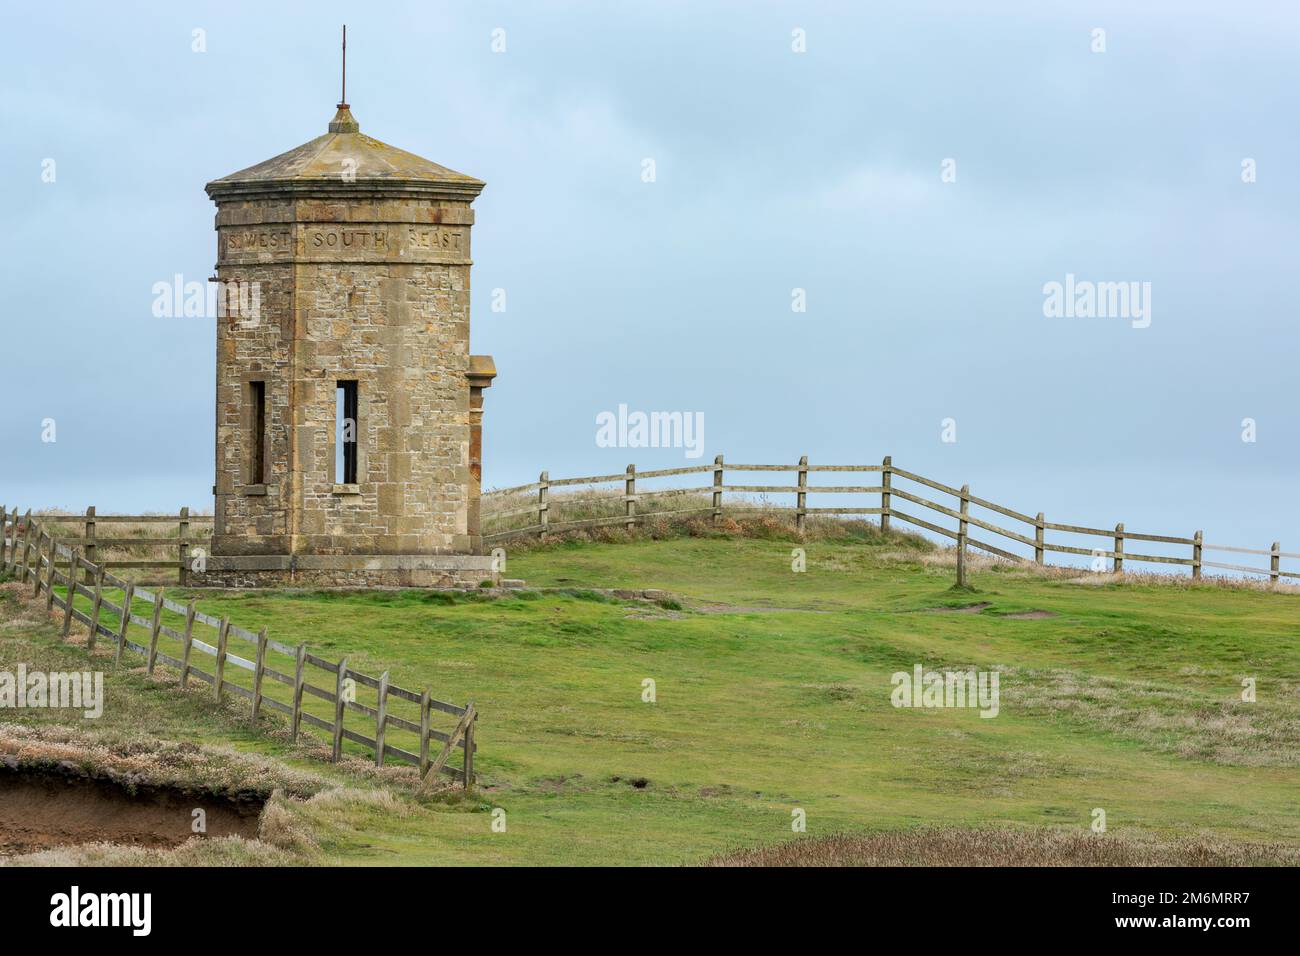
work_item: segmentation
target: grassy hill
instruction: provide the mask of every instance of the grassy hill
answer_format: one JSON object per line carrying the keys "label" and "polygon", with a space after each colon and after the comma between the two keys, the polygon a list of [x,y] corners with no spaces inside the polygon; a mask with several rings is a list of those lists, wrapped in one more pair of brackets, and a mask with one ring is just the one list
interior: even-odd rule
{"label": "grassy hill", "polygon": [[[110,750],[144,746],[139,739],[196,742],[270,787],[298,780],[272,803],[265,848],[231,841],[186,849],[181,859],[226,858],[289,862],[670,864],[699,862],[747,848],[858,831],[972,831],[980,840],[948,839],[944,846],[979,846],[1007,829],[1051,828],[1056,846],[1088,832],[1094,807],[1106,810],[1109,841],[1155,846],[1192,838],[1251,859],[1283,859],[1300,849],[1294,794],[1300,781],[1299,596],[1256,589],[1103,582],[1081,572],[1038,574],[981,563],[972,576],[977,593],[953,593],[951,559],[910,538],[859,534],[797,542],[775,532],[763,537],[675,536],[618,543],[566,542],[511,553],[508,573],[537,588],[502,597],[415,592],[202,594],[199,607],[292,644],[300,641],[371,674],[389,669],[404,686],[430,685],[444,700],[475,700],[480,714],[477,794],[419,796],[410,769],[373,770],[359,756],[331,766],[319,744],[292,745],[275,715],[253,728],[244,701],[214,705],[205,686],[181,693],[171,672],[152,679],[133,666],[109,676],[106,715],[62,732],[59,712],[0,711],[15,738],[98,740]],[[973,668],[1000,671],[1001,713],[983,720],[975,709],[897,709],[890,704],[890,675],[917,665],[938,670]],[[85,668],[85,648],[60,645],[56,629],[16,586],[7,586],[0,616],[0,667]],[[593,589],[659,588],[675,596],[659,603],[616,599]],[[794,809],[806,812],[807,836],[790,832]],[[1255,678],[1258,701],[1241,701],[1242,679]],[[790,569],[795,546],[806,549],[806,572]],[[505,809],[506,832],[493,832],[491,809]],[[642,701],[644,680],[654,680],[655,703]]]}

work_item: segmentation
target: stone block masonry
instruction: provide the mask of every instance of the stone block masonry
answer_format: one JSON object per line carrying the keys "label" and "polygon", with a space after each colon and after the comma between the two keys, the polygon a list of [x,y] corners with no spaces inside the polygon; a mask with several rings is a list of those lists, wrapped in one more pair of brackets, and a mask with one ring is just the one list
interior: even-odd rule
{"label": "stone block masonry", "polygon": [[[470,355],[470,236],[475,216],[470,205],[484,184],[363,135],[342,103],[327,134],[264,163],[207,184],[217,208],[218,276],[224,283],[259,283],[261,314],[221,319],[217,335],[216,499],[212,556],[195,585],[472,586],[497,578],[482,550],[478,522],[482,395],[496,373],[490,357]],[[340,415],[340,388],[353,411]]]}

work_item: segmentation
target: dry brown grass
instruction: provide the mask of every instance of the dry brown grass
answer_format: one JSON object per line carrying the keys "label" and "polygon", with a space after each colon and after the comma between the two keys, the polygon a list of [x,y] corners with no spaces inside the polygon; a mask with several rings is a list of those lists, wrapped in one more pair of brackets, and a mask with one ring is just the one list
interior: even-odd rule
{"label": "dry brown grass", "polygon": [[[616,523],[588,528],[564,529],[563,523],[619,517],[624,514],[621,496],[586,491],[552,492],[549,501],[550,522],[554,529],[541,541],[531,535],[508,539],[512,551],[525,551],[569,541],[616,543],[686,537],[719,538],[800,539],[806,541],[855,541],[871,544],[895,543],[910,555],[930,550],[935,546],[920,535],[896,531],[884,534],[877,523],[860,518],[822,515],[807,515],[804,532],[797,531],[795,514],[792,508],[770,504],[763,500],[744,502],[745,513],[739,513],[740,503],[730,501],[716,524],[709,513],[700,513],[700,509],[711,509],[712,501],[708,495],[673,495],[642,506],[664,514],[642,519],[630,530]],[[484,500],[483,533],[534,526],[535,516],[525,514],[497,522],[487,520],[494,513],[534,504],[535,500],[530,494]]]}
{"label": "dry brown grass", "polygon": [[[638,510],[671,513],[639,522],[631,531],[616,523],[585,529],[562,530],[563,523],[612,518],[625,514],[621,492],[580,488],[549,493],[550,524],[557,529],[539,543],[543,545],[574,540],[617,544],[646,539],[657,540],[685,536],[778,539],[802,538],[807,541],[859,541],[872,544],[897,543],[899,549],[881,554],[881,559],[914,562],[944,570],[956,567],[956,547],[937,544],[921,534],[892,528],[887,536],[876,521],[848,516],[808,515],[803,534],[797,532],[795,511],[791,506],[773,504],[764,496],[742,501],[730,496],[718,523],[701,510],[713,507],[710,494],[672,494],[638,502]],[[972,550],[967,553],[967,568],[973,573],[989,572],[1018,577],[1034,577],[1089,586],[1120,584],[1190,588],[1212,587],[1300,594],[1300,584],[1271,584],[1267,579],[1222,575],[1207,569],[1200,581],[1192,581],[1190,574],[1137,571],[1095,573],[1077,566],[1037,565],[1031,561],[1016,562]],[[535,492],[483,499],[484,534],[535,526],[536,514],[523,514],[496,521],[491,515],[536,504]],[[524,536],[508,539],[512,551],[526,551],[538,548],[538,538]]]}
{"label": "dry brown grass", "polygon": [[303,798],[319,792],[328,784],[318,776],[289,768],[280,762],[227,748],[161,740],[145,734],[133,735],[101,731],[92,733],[57,724],[36,725],[5,723],[0,724],[0,761],[14,769],[40,769],[57,767],[89,777],[113,781],[129,788],[146,784],[221,797],[237,797],[243,794],[255,794],[265,798],[277,789]]}
{"label": "dry brown grass", "polygon": [[[1273,585],[1265,578],[1241,578],[1206,572],[1199,581],[1191,578],[1190,574],[1163,573],[1151,571],[1095,572],[1077,566],[1037,565],[1031,561],[1017,562],[969,550],[966,563],[969,573],[989,572],[1008,577],[1036,578],[1086,586],[1131,585],[1182,588],[1212,587],[1225,589],[1300,594],[1300,586],[1281,582]],[[940,569],[956,569],[956,547],[933,546],[920,556],[903,552],[883,556],[919,562],[924,566]]]}
{"label": "dry brown grass", "polygon": [[[119,522],[105,519],[116,517],[109,512],[97,514],[96,538],[103,540],[131,540],[130,544],[96,546],[96,562],[129,561],[149,561],[172,562],[173,568],[108,568],[117,577],[140,583],[151,582],[171,583],[177,580],[178,574],[174,566],[179,559],[178,542],[180,524],[171,522]],[[85,537],[85,513],[53,508],[33,513],[33,522],[39,522],[57,538],[63,541]],[[211,549],[203,544],[211,535],[213,518],[210,511],[195,510],[191,512],[188,539],[195,543],[193,547]],[[160,514],[156,512],[145,512],[132,517],[146,517]]]}
{"label": "dry brown grass", "polygon": [[266,799],[258,824],[258,839],[197,837],[171,849],[96,843],[50,849],[0,859],[0,865],[25,866],[264,866],[309,864],[321,860],[320,840],[355,833],[357,822],[377,813],[387,820],[402,820],[424,810],[392,792],[337,785],[270,760],[221,748],[140,739],[106,741],[101,736],[64,727],[0,724],[0,762],[17,769],[44,770],[51,769],[115,782],[129,790],[145,786],[168,786],[185,792],[233,798],[252,793]]}
{"label": "dry brown grass", "polygon": [[[1002,675],[1002,705],[1024,714],[1062,715],[1087,722],[1117,736],[1137,741],[1157,752],[1173,753],[1180,757],[1233,766],[1270,767],[1300,767],[1300,718],[1293,702],[1300,697],[1300,685],[1294,681],[1272,680],[1270,692],[1255,702],[1245,703],[1238,696],[1188,682],[1171,684],[1135,678],[1097,675],[1063,668],[1005,668]],[[1235,685],[1230,675],[1225,675],[1220,687]]]}
{"label": "dry brown grass", "polygon": [[0,858],[0,866],[27,867],[87,867],[94,866],[161,867],[204,866],[213,867],[301,865],[305,860],[296,855],[262,840],[248,840],[235,836],[217,838],[196,837],[176,848],[164,849],[127,846],[109,843],[97,843],[55,848],[8,858]]}
{"label": "dry brown grass", "polygon": [[32,726],[0,723],[0,762],[14,770],[51,771],[114,782],[130,793],[142,787],[166,787],[181,792],[230,799],[269,797],[259,828],[259,839],[197,837],[171,849],[96,843],[54,848],[0,859],[0,866],[204,866],[281,865],[307,862],[316,849],[309,821],[290,826],[289,821],[297,819],[291,807],[332,792],[322,778],[286,767],[283,763],[221,747],[162,741],[149,737],[86,732],[58,725]]}
{"label": "dry brown grass", "polygon": [[705,866],[935,866],[988,867],[1051,866],[1109,867],[1116,866],[1292,866],[1300,864],[1300,849],[1279,844],[1237,843],[1206,837],[1166,840],[1146,836],[1108,835],[1040,828],[1024,829],[1004,828],[923,828],[872,834],[835,834],[824,837],[801,837],[771,846],[734,850],[708,859]]}

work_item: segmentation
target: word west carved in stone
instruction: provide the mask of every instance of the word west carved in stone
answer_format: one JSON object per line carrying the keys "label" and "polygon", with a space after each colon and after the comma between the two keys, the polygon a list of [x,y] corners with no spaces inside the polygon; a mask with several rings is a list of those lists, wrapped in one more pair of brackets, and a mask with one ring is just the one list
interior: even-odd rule
{"label": "word west carved in stone", "polygon": [[228,232],[225,237],[227,250],[232,252],[249,250],[284,251],[292,250],[293,244],[292,233],[287,229],[267,230],[266,229]]}

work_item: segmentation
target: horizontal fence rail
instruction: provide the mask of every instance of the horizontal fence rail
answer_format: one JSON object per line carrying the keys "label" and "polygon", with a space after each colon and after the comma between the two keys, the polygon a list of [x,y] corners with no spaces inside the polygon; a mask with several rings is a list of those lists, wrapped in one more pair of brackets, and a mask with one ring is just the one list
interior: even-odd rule
{"label": "horizontal fence rail", "polygon": [[[293,738],[297,740],[303,724],[326,732],[333,745],[332,760],[340,759],[344,740],[371,750],[378,767],[389,758],[416,766],[426,784],[445,775],[471,789],[473,785],[477,713],[472,701],[465,706],[434,699],[427,688],[419,692],[392,684],[387,672],[377,678],[348,667],[347,658],[335,663],[309,652],[305,644],[287,645],[269,638],[265,628],[255,633],[222,618],[198,612],[193,600],[183,604],[167,597],[161,587],[150,590],[111,574],[103,563],[96,563],[29,512],[22,516],[6,509],[0,512],[0,566],[24,584],[31,583],[36,598],[44,591],[47,608],[63,610],[62,637],[67,640],[74,620],[87,628],[87,650],[92,652],[100,636],[111,642],[116,666],[127,650],[143,658],[151,675],[160,663],[177,671],[183,688],[193,680],[211,686],[215,700],[232,695],[249,700],[255,718],[265,709],[289,716]],[[434,728],[434,714],[457,718],[449,733]],[[390,730],[414,736],[413,750],[394,743]],[[366,732],[346,725],[345,715],[364,716]],[[148,633],[143,643],[132,639],[131,625]],[[463,756],[461,769],[447,764],[456,751]],[[310,682],[315,671],[327,673],[322,686]],[[373,707],[358,699],[372,690]],[[234,670],[250,675],[242,683],[233,676]],[[313,699],[329,706],[308,707]],[[276,693],[274,683],[288,689]],[[404,705],[409,716],[397,712]]]}
{"label": "horizontal fence rail", "polygon": [[87,561],[105,568],[144,572],[131,577],[138,583],[171,583],[186,584],[192,557],[209,549],[214,518],[210,515],[191,515],[188,507],[175,514],[120,515],[98,515],[92,505],[83,514],[36,513],[31,517],[56,536],[62,545],[79,549]]}
{"label": "horizontal fence rail", "polygon": [[[964,552],[968,546],[1010,561],[1045,565],[1048,553],[1087,556],[1119,573],[1132,562],[1187,567],[1193,579],[1200,579],[1205,567],[1267,577],[1275,584],[1283,579],[1300,579],[1300,570],[1282,568],[1281,561],[1300,559],[1300,553],[1281,551],[1278,541],[1265,550],[1206,543],[1200,530],[1186,536],[1128,531],[1122,522],[1110,530],[1046,520],[1042,513],[1031,515],[970,493],[969,486],[954,487],[898,467],[886,456],[880,464],[810,464],[806,456],[794,464],[729,464],[719,455],[713,463],[641,472],[630,464],[624,473],[552,479],[545,470],[535,482],[482,493],[483,540],[488,546],[513,539],[603,527],[633,528],[656,518],[707,516],[715,523],[725,516],[772,512],[773,506],[736,495],[789,495],[797,531],[804,532],[808,515],[878,516],[882,530],[888,531],[894,519],[956,542]],[[868,495],[865,506],[808,506],[809,495]],[[690,487],[645,487],[647,480],[696,474],[711,476],[709,483]],[[1268,557],[1268,567],[1206,560],[1205,552],[1223,552]],[[551,489],[594,488],[603,485],[616,486],[612,493],[575,496],[568,501],[551,496]],[[1185,548],[1185,556],[1132,551],[1127,545],[1137,542]],[[785,472],[794,475],[793,484],[742,480],[753,473]],[[662,503],[675,495],[700,498],[698,506],[674,509]],[[1060,540],[1058,535],[1102,538],[1101,546],[1083,547]],[[595,506],[613,513],[565,519],[565,509],[591,510]],[[834,473],[836,484],[809,484],[809,474]],[[865,484],[849,484],[839,475],[866,475]],[[916,511],[955,523],[946,526],[919,516]],[[533,520],[515,528],[501,525],[526,516]],[[955,499],[948,503],[934,500],[933,492]],[[972,507],[989,515],[971,514]],[[1026,554],[1007,549],[1019,546]]]}

